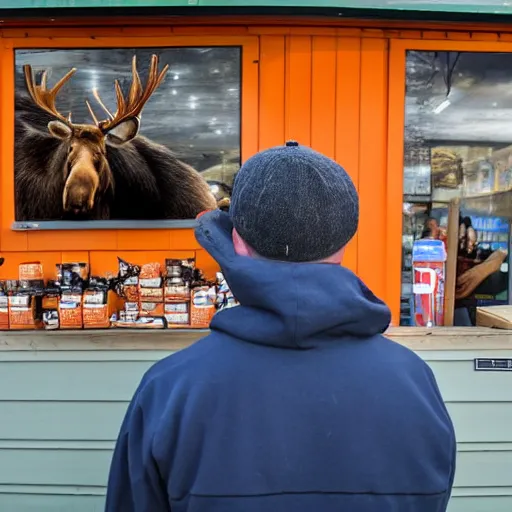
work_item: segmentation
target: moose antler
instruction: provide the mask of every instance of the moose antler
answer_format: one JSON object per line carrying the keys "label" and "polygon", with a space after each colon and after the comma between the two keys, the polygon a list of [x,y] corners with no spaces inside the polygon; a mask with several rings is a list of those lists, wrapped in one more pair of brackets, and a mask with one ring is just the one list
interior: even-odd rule
{"label": "moose antler", "polygon": [[108,116],[108,119],[98,121],[88,101],[86,103],[96,125],[105,133],[117,126],[124,121],[131,118],[138,118],[146,103],[153,93],[163,80],[170,66],[166,65],[158,74],[158,66],[159,60],[157,55],[152,55],[148,78],[144,90],[137,69],[136,55],[132,60],[132,81],[127,100],[124,95],[118,80],[115,81],[115,87],[117,102],[117,110],[114,115],[107,109],[96,91],[94,91],[94,96],[96,100]]}
{"label": "moose antler", "polygon": [[55,99],[58,93],[63,86],[74,74],[78,69],[73,68],[53,86],[53,88],[49,90],[47,88],[47,71],[44,71],[42,77],[40,86],[35,84],[34,75],[31,66],[27,64],[23,67],[26,85],[28,92],[32,99],[41,109],[54,116],[71,127],[71,114],[70,112],[67,118],[58,112],[55,103]]}

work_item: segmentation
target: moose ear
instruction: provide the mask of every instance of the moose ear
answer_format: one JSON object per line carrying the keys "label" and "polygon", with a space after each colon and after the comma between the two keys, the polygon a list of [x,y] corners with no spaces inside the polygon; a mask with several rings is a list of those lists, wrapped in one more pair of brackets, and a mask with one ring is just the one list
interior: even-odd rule
{"label": "moose ear", "polygon": [[64,123],[58,120],[53,120],[48,123],[48,129],[51,135],[56,138],[61,139],[67,139],[71,137],[72,133],[72,128]]}
{"label": "moose ear", "polygon": [[106,137],[107,142],[114,146],[118,146],[130,141],[138,134],[140,123],[139,118],[133,117],[122,122],[107,132]]}

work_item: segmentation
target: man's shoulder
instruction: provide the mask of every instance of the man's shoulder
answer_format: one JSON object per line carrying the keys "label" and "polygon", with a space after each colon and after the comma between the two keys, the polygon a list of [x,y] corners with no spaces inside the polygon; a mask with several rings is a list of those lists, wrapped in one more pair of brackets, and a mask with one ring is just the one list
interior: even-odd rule
{"label": "man's shoulder", "polygon": [[426,361],[417,353],[408,347],[384,335],[378,335],[371,340],[374,342],[372,354],[367,357],[377,360],[381,371],[385,373],[394,372],[399,368],[401,375],[405,378],[407,374],[414,380],[423,379],[427,376],[427,380],[431,380],[433,376],[432,370]]}
{"label": "man's shoulder", "polygon": [[422,365],[426,364],[424,360],[415,352],[411,349],[405,345],[385,335],[378,335],[377,339],[382,348],[383,352],[391,354],[395,357],[398,357],[410,362]]}
{"label": "man's shoulder", "polygon": [[156,362],[148,369],[143,377],[141,384],[142,388],[150,386],[151,387],[165,383],[172,384],[181,378],[185,378],[189,375],[197,375],[199,372],[204,371],[204,367],[211,365],[218,355],[223,343],[222,337],[214,333],[213,332],[189,346],[163,358]]}

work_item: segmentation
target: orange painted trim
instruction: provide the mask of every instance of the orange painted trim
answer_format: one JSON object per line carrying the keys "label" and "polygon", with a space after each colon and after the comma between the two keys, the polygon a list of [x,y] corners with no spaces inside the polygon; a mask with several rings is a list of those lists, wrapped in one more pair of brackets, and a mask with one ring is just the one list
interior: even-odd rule
{"label": "orange painted trim", "polygon": [[396,48],[395,41],[392,40],[389,54],[388,113],[388,134],[386,216],[388,231],[386,241],[386,259],[387,263],[386,282],[386,299],[392,313],[392,324],[396,326],[400,325],[400,306],[402,271],[403,196],[404,142],[405,94],[405,71],[406,55],[405,51]]}
{"label": "orange painted trim", "polygon": [[0,45],[1,67],[2,80],[0,82],[0,160],[1,164],[0,171],[0,188],[2,192],[0,208],[1,215],[0,236],[0,247],[2,251],[28,251],[28,238],[26,232],[14,232],[10,228],[14,218],[14,127],[14,56],[12,51],[4,46]]}
{"label": "orange painted trim", "polygon": [[430,51],[448,51],[471,52],[512,52],[512,42],[501,41],[471,40],[437,40],[415,39],[398,39],[391,42],[392,51],[397,51],[406,52],[407,50]]}
{"label": "orange painted trim", "polygon": [[135,40],[125,34],[120,34],[116,37],[108,36],[97,36],[91,35],[87,36],[73,37],[67,34],[61,36],[59,31],[54,31],[52,36],[41,37],[9,38],[4,39],[6,48],[67,48],[110,48],[159,47],[216,46],[244,46],[257,43],[257,38],[253,36],[205,36],[199,35],[175,36],[169,31],[169,36],[152,36],[140,37]]}
{"label": "orange painted trim", "polygon": [[[242,55],[241,98],[241,124],[240,128],[241,136],[241,155],[242,163],[246,161],[251,156],[258,152],[259,130],[259,80],[260,68],[259,55],[260,51],[259,46],[259,39],[255,37],[244,38],[234,37],[229,38],[231,45],[238,44],[243,46]],[[240,41],[235,44],[234,41]]]}
{"label": "orange painted trim", "polygon": [[386,275],[388,264],[386,260],[386,240],[389,228],[385,219],[386,205],[387,133],[388,99],[387,94],[388,72],[388,41],[384,39],[363,39],[361,51],[361,76],[359,170],[360,220],[358,238],[358,275],[378,297],[387,300],[386,291]]}
{"label": "orange painted trim", "polygon": [[16,232],[11,230],[15,210],[14,183],[14,52],[15,48],[109,48],[204,46],[242,46],[241,107],[241,152],[243,161],[258,151],[258,138],[259,42],[256,36],[239,37],[235,36],[179,36],[131,38],[125,35],[118,37],[59,37],[58,31],[50,38],[14,38],[1,40],[0,55],[2,78],[0,85],[0,106],[1,110],[0,129],[1,160],[0,189],[2,191],[0,211],[0,250],[5,251],[44,251],[49,249],[58,251],[83,250],[91,251],[140,250],[194,249],[198,247],[193,238],[193,230],[149,230],[145,231],[123,230]]}
{"label": "orange painted trim", "polygon": [[387,30],[415,30],[419,31],[436,30],[445,32],[452,31],[504,33],[511,32],[512,28],[509,23],[442,22],[430,22],[423,19],[410,21],[396,20],[343,19],[322,17],[272,16],[183,16],[179,17],[151,16],[138,17],[135,22],[134,17],[112,17],[108,16],[98,17],[73,17],[54,19],[44,18],[2,19],[3,34],[17,29],[45,28],[52,31],[65,27],[93,28],[109,26],[114,27],[121,27],[129,30],[134,27],[163,26],[172,28],[179,27],[195,27],[200,26],[203,34],[203,27],[208,31],[210,27],[235,26],[254,27],[254,33],[264,33],[257,30],[265,30],[269,27],[277,26],[302,28],[306,26],[314,28],[347,27],[357,27],[380,28]]}

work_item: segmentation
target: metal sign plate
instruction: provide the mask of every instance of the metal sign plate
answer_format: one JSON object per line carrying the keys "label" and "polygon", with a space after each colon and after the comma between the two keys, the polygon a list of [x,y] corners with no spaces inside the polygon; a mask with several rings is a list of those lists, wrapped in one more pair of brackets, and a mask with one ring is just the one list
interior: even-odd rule
{"label": "metal sign plate", "polygon": [[500,359],[482,358],[478,358],[474,360],[474,367],[475,371],[507,371],[512,372],[512,359]]}

